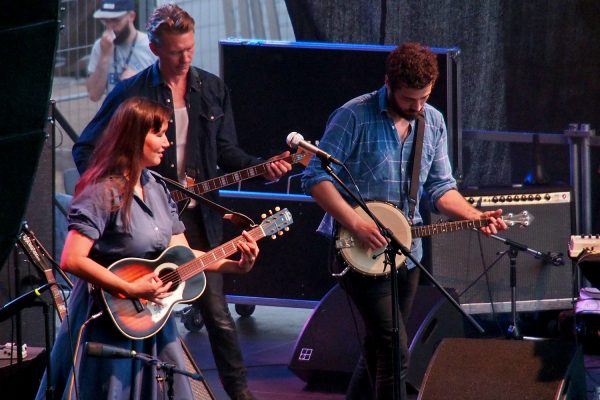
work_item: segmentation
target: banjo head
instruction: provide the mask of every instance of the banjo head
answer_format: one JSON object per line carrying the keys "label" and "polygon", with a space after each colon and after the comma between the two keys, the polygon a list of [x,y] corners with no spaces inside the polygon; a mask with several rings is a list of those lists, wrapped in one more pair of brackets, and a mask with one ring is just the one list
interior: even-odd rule
{"label": "banjo head", "polygon": [[[375,276],[381,276],[386,275],[390,272],[389,267],[385,263],[385,247],[373,250],[360,247],[358,243],[352,236],[351,232],[341,227],[338,232],[338,239],[336,243],[341,255],[348,264],[358,272],[366,275]],[[389,203],[377,201],[366,202],[369,209],[385,226],[387,226],[403,245],[410,248],[412,239],[410,224],[402,212],[396,207]],[[365,221],[370,219],[361,207],[355,207],[355,210]],[[407,258],[403,255],[399,253],[396,257],[396,266],[400,265]]]}

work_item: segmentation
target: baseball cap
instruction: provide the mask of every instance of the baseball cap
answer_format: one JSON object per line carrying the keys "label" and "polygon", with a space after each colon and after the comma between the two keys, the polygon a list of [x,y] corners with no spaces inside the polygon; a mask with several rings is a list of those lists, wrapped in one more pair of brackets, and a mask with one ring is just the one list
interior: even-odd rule
{"label": "baseball cap", "polygon": [[134,4],[133,0],[102,0],[101,3],[100,8],[94,12],[93,17],[98,19],[103,18],[110,19],[115,18],[119,18],[123,16],[128,12],[134,10]]}

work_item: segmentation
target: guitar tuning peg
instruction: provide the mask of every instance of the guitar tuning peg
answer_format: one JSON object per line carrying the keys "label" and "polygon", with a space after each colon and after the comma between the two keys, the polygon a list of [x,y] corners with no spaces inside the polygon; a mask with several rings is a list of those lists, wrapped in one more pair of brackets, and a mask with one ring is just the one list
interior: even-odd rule
{"label": "guitar tuning peg", "polygon": [[265,219],[267,216],[267,214],[263,213],[261,215],[261,219]]}
{"label": "guitar tuning peg", "polygon": [[289,231],[289,227],[285,227],[284,229],[286,232]]}
{"label": "guitar tuning peg", "polygon": [[281,210],[279,206],[276,206],[275,209],[276,212],[279,212]]}
{"label": "guitar tuning peg", "polygon": [[271,235],[271,239],[275,240],[276,239],[276,235]]}
{"label": "guitar tuning peg", "polygon": [[269,215],[273,215],[273,211],[271,210],[267,211],[269,212]]}
{"label": "guitar tuning peg", "polygon": [[283,235],[283,231],[279,231],[277,234],[277,235],[282,236]]}

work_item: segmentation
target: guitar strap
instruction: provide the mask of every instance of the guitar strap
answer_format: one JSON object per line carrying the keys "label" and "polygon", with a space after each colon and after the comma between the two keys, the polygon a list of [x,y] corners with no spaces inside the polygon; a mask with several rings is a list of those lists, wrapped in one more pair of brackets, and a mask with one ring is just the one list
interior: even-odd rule
{"label": "guitar strap", "polygon": [[416,126],[416,135],[413,144],[413,156],[411,168],[412,173],[411,176],[410,188],[408,197],[409,205],[409,209],[408,218],[412,225],[415,209],[417,202],[417,196],[419,184],[419,178],[423,146],[425,122],[423,114],[419,113],[416,119],[415,128]]}
{"label": "guitar strap", "polygon": [[201,202],[228,220],[234,223],[243,229],[247,229],[256,225],[252,219],[243,214],[231,210],[227,208],[189,190],[178,182],[163,176],[152,170],[148,170],[155,178],[162,181],[168,185],[175,187],[178,190],[186,194],[192,198]]}

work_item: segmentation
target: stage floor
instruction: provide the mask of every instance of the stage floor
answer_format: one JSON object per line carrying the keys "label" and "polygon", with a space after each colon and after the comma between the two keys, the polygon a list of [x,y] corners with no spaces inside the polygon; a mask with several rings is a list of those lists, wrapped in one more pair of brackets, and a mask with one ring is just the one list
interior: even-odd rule
{"label": "stage floor", "polygon": [[[250,388],[258,399],[271,400],[281,399],[332,400],[344,399],[344,382],[331,382],[329,387],[310,387],[288,368],[295,345],[305,323],[309,318],[313,310],[308,309],[267,306],[257,306],[253,314],[247,317],[241,317],[234,311],[234,305],[229,306],[237,325],[241,345],[248,372]],[[178,319],[178,326],[181,334],[191,351],[216,398],[220,400],[228,398],[223,389],[218,378],[207,335],[205,329],[195,332],[189,332]],[[588,400],[598,400],[594,397],[595,387],[600,385],[600,356],[595,354],[584,354]],[[417,399],[417,393],[409,393],[409,400]],[[340,342],[348,339],[340,336]],[[336,331],[330,333],[336,336]]]}

